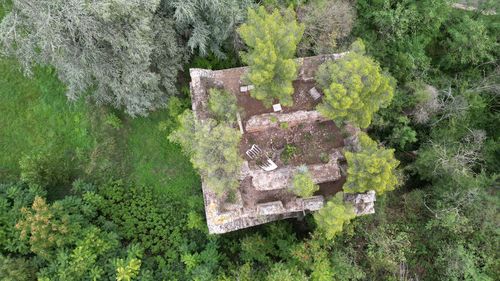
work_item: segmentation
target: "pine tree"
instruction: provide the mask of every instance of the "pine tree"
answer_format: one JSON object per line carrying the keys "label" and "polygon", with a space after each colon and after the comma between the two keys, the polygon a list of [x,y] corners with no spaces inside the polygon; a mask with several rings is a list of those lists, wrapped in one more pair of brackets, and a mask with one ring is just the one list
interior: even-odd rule
{"label": "pine tree", "polygon": [[205,182],[210,189],[221,197],[226,191],[236,190],[239,186],[238,178],[243,160],[239,154],[239,144],[241,136],[239,131],[231,127],[225,122],[218,123],[214,120],[210,119],[200,122],[195,119],[191,110],[186,110],[179,118],[180,127],[169,135],[169,140],[181,144],[184,152],[190,156],[193,166],[197,169],[204,178]]}
{"label": "pine tree", "polygon": [[343,188],[346,193],[359,193],[374,189],[378,194],[382,194],[387,191],[394,190],[398,182],[395,172],[396,167],[399,165],[399,161],[394,158],[394,149],[388,149],[378,148],[376,142],[371,139],[367,134],[361,133],[359,138],[361,149],[359,152],[346,152],[345,156],[347,160],[348,168],[347,172],[348,176]]}
{"label": "pine tree", "polygon": [[323,90],[325,95],[323,101],[317,108],[320,113],[326,117],[338,122],[349,121],[364,129],[370,125],[373,115],[381,108],[387,107],[390,103],[393,97],[394,91],[394,79],[388,75],[383,73],[378,64],[364,54],[364,44],[359,40],[353,44],[351,52],[338,60],[328,62],[320,66],[316,79]]}
{"label": "pine tree", "polygon": [[238,31],[243,40],[249,48],[248,52],[242,54],[243,61],[249,65],[250,69],[247,78],[255,87],[251,92],[252,97],[257,99],[263,101],[266,106],[270,106],[276,98],[285,106],[291,106],[293,103],[293,88],[292,81],[296,78],[297,72],[297,65],[293,58],[295,54],[297,46],[304,32],[304,26],[297,23],[294,11],[290,8],[282,14],[276,9],[271,15],[262,6],[256,10],[249,9],[247,22],[240,27]]}

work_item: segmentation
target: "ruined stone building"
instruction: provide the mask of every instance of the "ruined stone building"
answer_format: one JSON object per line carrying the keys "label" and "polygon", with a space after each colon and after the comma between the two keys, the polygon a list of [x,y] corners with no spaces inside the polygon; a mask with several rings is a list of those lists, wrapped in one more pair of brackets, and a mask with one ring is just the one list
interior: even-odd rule
{"label": "ruined stone building", "polygon": [[[323,207],[326,199],[341,190],[346,177],[346,163],[342,152],[345,147],[356,145],[358,129],[348,125],[341,130],[331,121],[325,119],[314,109],[321,99],[321,93],[315,86],[314,76],[319,65],[325,61],[339,59],[344,54],[335,54],[296,59],[299,65],[298,77],[294,82],[294,105],[290,107],[282,107],[278,103],[270,109],[250,96],[253,86],[246,83],[244,78],[249,67],[244,67],[214,71],[203,69],[190,69],[192,102],[192,108],[196,118],[202,120],[208,118],[208,89],[213,88],[222,88],[236,96],[241,113],[238,117],[239,129],[242,134],[240,149],[241,155],[245,160],[241,168],[240,186],[233,198],[219,198],[205,186],[202,174],[202,184],[207,222],[210,233],[224,233],[281,219],[304,216],[307,212],[315,211]],[[320,189],[314,196],[307,198],[296,197],[289,189],[294,172],[302,165],[306,165]],[[371,191],[364,194],[346,194],[343,200],[352,202],[358,215],[374,213],[375,192]],[[267,170],[247,153],[254,147],[264,154],[271,160]]]}

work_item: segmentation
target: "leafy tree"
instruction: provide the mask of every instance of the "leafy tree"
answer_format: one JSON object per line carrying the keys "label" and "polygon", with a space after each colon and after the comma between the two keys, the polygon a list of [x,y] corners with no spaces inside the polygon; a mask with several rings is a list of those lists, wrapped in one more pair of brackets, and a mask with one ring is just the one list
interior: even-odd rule
{"label": "leafy tree", "polygon": [[174,16],[176,28],[188,39],[187,45],[193,53],[196,49],[201,56],[206,56],[210,52],[220,59],[226,57],[222,49],[225,43],[230,39],[235,39],[235,32],[236,26],[243,22],[245,18],[245,10],[253,5],[252,1],[248,0],[225,0],[221,1],[211,0],[175,0],[173,1],[165,1],[167,5],[175,9]]}
{"label": "leafy tree", "polygon": [[297,45],[301,38],[304,30],[303,25],[297,23],[294,11],[290,8],[281,15],[277,9],[271,15],[262,6],[256,10],[248,9],[248,15],[247,22],[240,26],[238,32],[246,44],[250,48],[248,52],[242,54],[243,61],[249,65],[250,70],[246,78],[256,87],[251,92],[252,97],[262,101],[267,107],[273,103],[274,99],[278,99],[283,105],[288,106],[293,105],[293,90],[292,81],[296,78],[297,72],[297,65],[293,58],[295,54]]}
{"label": "leafy tree", "polygon": [[391,0],[383,1],[361,0],[356,2],[357,10],[357,19],[354,34],[367,42],[368,51],[386,67],[390,70],[393,75],[401,82],[406,82],[418,77],[425,77],[431,62],[431,57],[426,51],[432,44],[434,39],[439,35],[443,24],[450,16],[451,7],[448,0],[401,0],[395,1]]}
{"label": "leafy tree", "polygon": [[446,37],[440,40],[443,52],[442,63],[446,69],[456,70],[464,66],[471,65],[476,65],[487,60],[493,60],[494,56],[493,52],[498,46],[494,39],[490,38],[485,24],[479,20],[475,20],[466,15],[459,18],[454,18],[447,24]]}
{"label": "leafy tree", "polygon": [[192,111],[188,110],[179,116],[180,127],[169,135],[169,139],[174,142],[181,144],[185,153],[191,157],[191,161],[194,167],[199,170],[201,175],[204,176],[205,182],[210,189],[220,196],[227,191],[234,190],[239,187],[239,183],[238,178],[243,160],[240,158],[238,145],[241,137],[240,132],[223,123],[218,124],[213,120],[209,119],[202,122],[195,121]]}
{"label": "leafy tree", "polygon": [[297,171],[292,180],[292,192],[300,197],[309,197],[313,195],[319,189],[319,185],[315,184],[311,175],[306,166],[300,166]]}
{"label": "leafy tree", "polygon": [[361,150],[357,152],[345,152],[345,156],[347,160],[348,168],[347,172],[348,176],[343,188],[346,193],[358,193],[365,192],[369,190],[375,190],[379,194],[383,194],[384,192],[394,190],[398,182],[395,172],[396,167],[399,165],[399,161],[394,158],[394,149],[388,149],[378,148],[377,143],[364,133],[360,133],[359,139]]}
{"label": "leafy tree", "polygon": [[329,200],[325,206],[314,214],[314,217],[319,231],[326,239],[331,240],[340,232],[342,231],[344,225],[349,223],[351,219],[355,217],[354,207],[349,203],[345,203],[343,200],[343,193],[338,193],[330,200]]}
{"label": "leafy tree", "polygon": [[120,245],[117,235],[113,233],[106,233],[102,231],[95,226],[90,226],[83,231],[82,239],[76,240],[75,247],[71,250],[60,250],[55,259],[50,260],[49,265],[39,272],[40,279],[55,280],[98,280],[103,279],[108,274],[107,270],[110,265],[109,259],[115,256],[117,250]]}
{"label": "leafy tree", "polygon": [[234,122],[236,119],[236,115],[238,111],[237,100],[236,96],[228,91],[213,88],[209,90],[209,100],[208,105],[209,109],[214,116],[216,120],[221,121],[230,122]]}
{"label": "leafy tree", "polygon": [[[92,98],[99,103],[106,103],[118,108],[123,108],[131,115],[145,115],[149,109],[157,108],[164,104],[165,95],[159,88],[160,79],[170,95],[176,92],[172,81],[176,76],[182,57],[182,52],[177,46],[175,35],[168,21],[156,18],[159,1],[155,0],[136,2],[107,0],[82,4],[80,0],[35,1],[14,0],[11,11],[3,20],[0,26],[0,38],[7,54],[17,56],[27,74],[31,74],[33,65],[41,64],[54,66],[60,78],[67,86],[67,95],[70,100],[75,100],[92,90]],[[152,68],[161,68],[160,75],[152,72]],[[169,67],[165,68],[164,60],[169,62]],[[150,59],[164,59],[158,63]]]}
{"label": "leafy tree", "polygon": [[338,122],[350,121],[362,128],[366,128],[370,125],[373,114],[381,108],[388,106],[393,98],[394,90],[394,80],[388,75],[383,73],[378,64],[370,58],[364,55],[364,46],[362,42],[358,40],[353,44],[351,52],[342,58],[338,60],[327,62],[319,67],[316,79],[323,90],[325,95],[323,102],[317,108],[320,113],[326,117]]}
{"label": "leafy tree", "polygon": [[350,33],[355,19],[355,11],[351,3],[345,0],[317,0],[315,1],[310,1],[306,4],[299,7],[298,12],[299,21],[305,25],[304,35],[298,47],[298,51],[301,56],[305,56],[310,53],[317,54],[329,54],[334,53]]}

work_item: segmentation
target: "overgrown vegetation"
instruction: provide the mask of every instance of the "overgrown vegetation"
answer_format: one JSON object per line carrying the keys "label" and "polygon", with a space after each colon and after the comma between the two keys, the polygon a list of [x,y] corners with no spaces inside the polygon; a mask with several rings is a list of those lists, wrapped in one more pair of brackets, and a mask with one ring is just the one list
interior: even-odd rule
{"label": "overgrown vegetation", "polygon": [[[393,189],[394,177],[385,177],[399,160],[400,188],[377,196],[376,214],[353,219],[351,206],[344,203],[339,192],[318,212],[299,221],[286,220],[223,235],[207,235],[199,177],[179,148],[165,137],[175,131],[190,155],[195,153],[197,138],[192,126],[179,127],[179,123],[191,124],[184,111],[190,104],[187,94],[171,97],[188,84],[176,74],[189,56],[190,64],[214,69],[237,65],[241,45],[236,34],[237,25],[244,21],[246,7],[257,4],[241,1],[97,1],[83,5],[78,1],[12,1],[0,1],[2,51],[16,58],[0,58],[0,276],[0,280],[450,280],[496,280],[499,275],[498,194],[497,188],[500,160],[498,99],[499,95],[499,39],[498,16],[480,13],[494,7],[498,14],[498,1],[485,1],[477,11],[454,10],[446,0],[357,0],[353,7],[352,1],[262,1],[266,7],[296,9],[305,29],[304,52],[322,52],[347,45],[353,36],[364,40],[370,68],[381,75],[388,71],[397,81],[391,103],[377,99],[368,105],[379,108],[370,112],[367,130],[369,137],[362,135],[360,150],[347,153],[348,181],[344,187]],[[269,14],[255,38],[267,41],[266,29],[294,37],[262,44],[274,51],[277,43],[299,43],[299,38],[286,33],[301,27],[287,15],[274,25]],[[211,148],[226,148],[237,142],[223,119],[202,130],[205,145]],[[349,17],[337,23],[332,15],[343,9],[356,12],[353,34],[348,35]],[[134,119],[113,107],[127,110],[131,114],[143,114],[153,109],[149,116]],[[18,66],[33,70],[31,78],[24,78]],[[64,95],[70,92],[76,101],[68,103]],[[295,46],[284,61],[294,57]],[[200,171],[212,172],[212,167],[203,167]],[[224,170],[222,174],[228,175],[235,170]],[[293,74],[295,66],[284,72]]]}

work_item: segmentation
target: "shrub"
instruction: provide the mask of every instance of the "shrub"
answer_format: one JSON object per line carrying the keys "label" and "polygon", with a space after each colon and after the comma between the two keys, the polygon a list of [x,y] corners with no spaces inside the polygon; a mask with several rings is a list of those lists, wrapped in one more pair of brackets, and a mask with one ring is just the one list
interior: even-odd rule
{"label": "shrub", "polygon": [[306,166],[300,166],[296,173],[293,177],[292,184],[292,192],[300,197],[311,197],[315,192],[319,190],[319,185],[315,184],[311,175]]}

